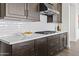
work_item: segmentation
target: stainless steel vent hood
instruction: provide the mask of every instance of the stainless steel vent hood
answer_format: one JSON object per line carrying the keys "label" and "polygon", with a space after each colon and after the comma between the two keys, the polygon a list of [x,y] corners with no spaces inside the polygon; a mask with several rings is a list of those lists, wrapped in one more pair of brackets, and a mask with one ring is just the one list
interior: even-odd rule
{"label": "stainless steel vent hood", "polygon": [[40,3],[40,13],[45,15],[49,15],[58,14],[60,13],[56,10],[53,10],[52,8],[53,4],[49,3]]}

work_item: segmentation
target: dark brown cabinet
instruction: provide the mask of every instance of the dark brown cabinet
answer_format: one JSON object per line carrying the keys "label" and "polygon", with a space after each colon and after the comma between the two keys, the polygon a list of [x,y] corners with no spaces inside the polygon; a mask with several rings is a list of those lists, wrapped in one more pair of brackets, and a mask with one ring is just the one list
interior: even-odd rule
{"label": "dark brown cabinet", "polygon": [[0,10],[1,14],[0,12],[1,15],[0,16],[6,19],[6,20],[9,19],[7,20],[12,20],[25,21],[31,21],[29,22],[34,21],[35,22],[36,21],[40,21],[40,14],[39,7],[39,3],[7,3],[5,4],[1,3],[0,6]]}
{"label": "dark brown cabinet", "polygon": [[61,52],[64,48],[64,35],[62,34],[60,34],[59,44],[60,48],[59,48]]}
{"label": "dark brown cabinet", "polygon": [[33,40],[25,42],[18,43],[11,45],[1,42],[0,43],[0,55],[7,56],[51,56],[55,55],[66,48],[67,48],[67,33],[60,33],[62,34],[58,34],[45,37]]}
{"label": "dark brown cabinet", "polygon": [[67,38],[67,33],[64,33],[64,48],[67,48],[68,41]]}
{"label": "dark brown cabinet", "polygon": [[51,55],[49,56],[57,54],[59,50],[59,35],[56,35],[47,37],[48,39],[48,55]]}
{"label": "dark brown cabinet", "polygon": [[64,34],[60,34],[60,38],[59,42],[61,43],[59,43],[60,47],[60,51],[61,51],[65,48],[67,48],[67,33],[62,33]]}
{"label": "dark brown cabinet", "polygon": [[16,21],[18,18],[21,19],[26,19],[27,12],[26,14],[27,10],[26,11],[27,7],[25,3],[6,3],[6,15],[5,19],[8,18],[8,19],[11,18],[9,19],[15,18]]}
{"label": "dark brown cabinet", "polygon": [[47,56],[47,50],[48,52],[47,47],[48,49],[47,38],[45,37],[43,38],[42,38],[35,40],[35,55],[38,56]]}
{"label": "dark brown cabinet", "polygon": [[0,42],[0,56],[11,56],[11,54],[12,52],[11,53],[12,50],[10,45],[3,43],[5,42]]}
{"label": "dark brown cabinet", "polygon": [[0,20],[2,17],[3,19],[6,13],[6,10],[5,3],[0,3]]}
{"label": "dark brown cabinet", "polygon": [[28,15],[27,16],[29,20],[34,21],[39,21],[40,20],[40,16],[39,5],[38,3],[29,3],[27,4],[28,8],[27,11]]}
{"label": "dark brown cabinet", "polygon": [[57,16],[57,23],[62,23],[62,3],[58,3],[57,5],[57,9],[59,12],[59,14]]}
{"label": "dark brown cabinet", "polygon": [[29,42],[25,42],[12,45],[12,55],[15,56],[33,56],[35,54],[34,51],[34,41],[27,41]]}

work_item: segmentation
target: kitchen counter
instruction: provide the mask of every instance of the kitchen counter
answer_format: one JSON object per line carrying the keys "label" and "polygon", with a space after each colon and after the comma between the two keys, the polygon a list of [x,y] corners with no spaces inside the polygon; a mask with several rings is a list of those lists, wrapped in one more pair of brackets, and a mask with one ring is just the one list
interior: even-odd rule
{"label": "kitchen counter", "polygon": [[46,34],[38,34],[34,33],[30,36],[22,35],[17,35],[17,34],[9,36],[0,37],[0,41],[1,41],[10,45],[23,42],[32,40],[45,37],[58,34],[64,33],[66,32],[55,32],[57,33],[48,34],[44,35]]}

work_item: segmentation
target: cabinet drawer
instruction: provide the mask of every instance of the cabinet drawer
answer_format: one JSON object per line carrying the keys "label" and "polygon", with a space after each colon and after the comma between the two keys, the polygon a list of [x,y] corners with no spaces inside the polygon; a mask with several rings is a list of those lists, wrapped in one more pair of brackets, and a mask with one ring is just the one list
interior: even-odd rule
{"label": "cabinet drawer", "polygon": [[46,38],[50,39],[54,39],[59,38],[59,35],[52,35],[54,36],[49,36]]}
{"label": "cabinet drawer", "polygon": [[62,38],[67,37],[67,33],[62,33],[61,35],[60,33],[60,38]]}
{"label": "cabinet drawer", "polygon": [[25,42],[12,45],[12,55],[17,56],[30,56],[34,55],[34,41],[27,41],[29,42]]}
{"label": "cabinet drawer", "polygon": [[14,44],[11,46],[17,48],[26,46],[29,47],[28,45],[34,46],[34,41],[29,41],[25,42]]}
{"label": "cabinet drawer", "polygon": [[25,48],[21,49],[16,49],[12,51],[12,55],[15,56],[34,56],[35,54],[34,50],[28,49],[23,49]]}
{"label": "cabinet drawer", "polygon": [[47,38],[45,37],[43,38],[41,38],[34,41],[36,42],[43,42],[47,41]]}
{"label": "cabinet drawer", "polygon": [[60,34],[60,38],[63,38],[64,36],[64,34]]}

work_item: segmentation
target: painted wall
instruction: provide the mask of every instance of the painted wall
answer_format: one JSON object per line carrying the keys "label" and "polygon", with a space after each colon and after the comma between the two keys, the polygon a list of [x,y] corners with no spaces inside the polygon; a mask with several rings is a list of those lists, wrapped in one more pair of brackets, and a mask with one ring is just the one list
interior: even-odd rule
{"label": "painted wall", "polygon": [[4,19],[0,20],[0,36],[10,35],[14,33],[20,32],[31,31],[35,32],[35,31],[48,30],[55,30],[55,24],[53,23],[47,23],[47,17],[43,15],[40,15],[40,22],[26,22],[14,21],[2,20]]}
{"label": "painted wall", "polygon": [[76,38],[78,41],[79,37],[79,18],[78,20],[79,14],[79,4],[76,4]]}
{"label": "painted wall", "polygon": [[62,26],[63,30],[70,32],[69,33],[69,40],[72,41],[77,41],[79,38],[79,31],[78,22],[79,8],[79,4],[75,3],[77,4],[73,3],[69,3],[71,4],[63,4],[63,12],[62,10],[63,14],[63,18],[62,16],[63,22],[62,24],[63,28]]}
{"label": "painted wall", "polygon": [[70,11],[70,7],[68,3],[63,3],[62,6],[62,31],[67,31],[68,33],[68,47],[70,47],[70,22],[69,24],[70,20],[70,16],[69,18],[70,13],[69,9]]}
{"label": "painted wall", "polygon": [[71,3],[70,6],[70,40],[72,41],[76,41],[76,8],[75,4]]}
{"label": "painted wall", "polygon": [[79,4],[75,3],[71,3],[73,4],[70,4],[70,33],[71,41],[77,41],[79,38],[79,33],[78,22],[78,18],[79,10],[78,12],[79,8]]}

